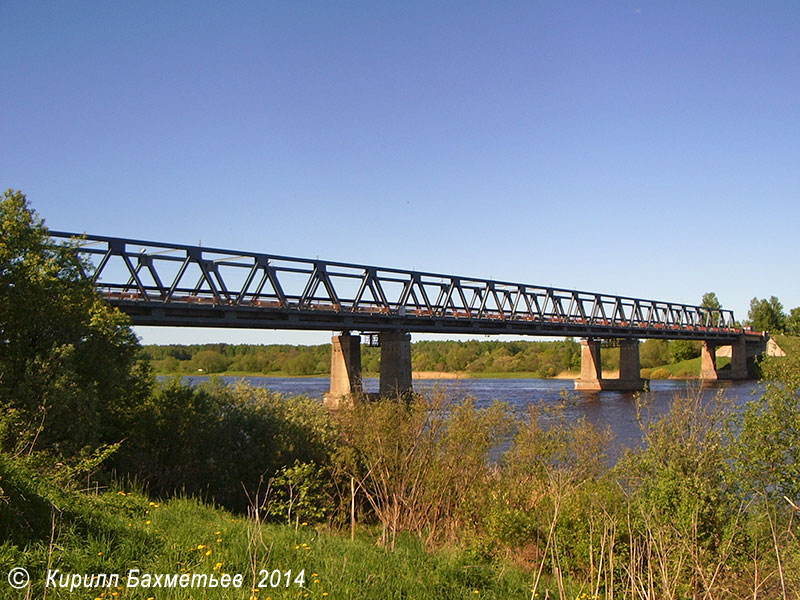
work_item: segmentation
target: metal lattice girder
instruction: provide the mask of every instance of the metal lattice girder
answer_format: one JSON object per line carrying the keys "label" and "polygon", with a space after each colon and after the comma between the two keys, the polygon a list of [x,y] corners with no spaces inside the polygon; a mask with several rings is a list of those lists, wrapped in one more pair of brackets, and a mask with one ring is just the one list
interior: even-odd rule
{"label": "metal lattice girder", "polygon": [[625,337],[646,338],[651,337],[726,340],[742,334],[729,310],[499,281],[309,259],[64,232],[50,232],[55,244],[73,243],[88,267],[87,272],[107,300],[130,315],[134,324],[379,331],[394,330],[452,333],[498,333],[616,338]]}

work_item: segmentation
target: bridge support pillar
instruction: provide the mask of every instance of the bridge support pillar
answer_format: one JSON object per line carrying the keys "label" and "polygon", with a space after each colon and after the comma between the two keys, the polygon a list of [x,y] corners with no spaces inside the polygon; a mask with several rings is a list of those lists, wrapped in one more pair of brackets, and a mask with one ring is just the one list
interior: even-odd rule
{"label": "bridge support pillar", "polygon": [[354,396],[362,394],[362,372],[361,365],[360,336],[344,333],[332,337],[331,360],[331,370],[330,391],[324,395],[324,406],[331,408],[338,408],[346,404],[351,404]]}
{"label": "bridge support pillar", "polygon": [[620,344],[620,368],[619,377],[615,379],[603,378],[601,366],[601,350],[600,341],[591,338],[582,341],[581,377],[575,381],[575,389],[585,391],[599,391],[603,390],[624,391],[640,391],[644,389],[646,382],[640,375],[639,344],[637,339],[622,340]]}
{"label": "bridge support pillar", "polygon": [[708,380],[710,381],[718,379],[718,374],[716,368],[716,345],[713,344],[707,341],[703,341],[701,349],[701,372],[700,376],[702,380]]}
{"label": "bridge support pillar", "polygon": [[748,358],[748,348],[746,337],[743,335],[737,338],[731,345],[731,361],[729,369],[717,370],[716,363],[716,350],[718,345],[704,340],[701,350],[701,380],[712,381],[722,379],[731,379],[736,380],[747,379],[749,376],[747,364]]}
{"label": "bridge support pillar", "polygon": [[407,333],[393,332],[379,333],[381,351],[379,395],[404,396],[412,391],[411,344],[411,336]]}
{"label": "bridge support pillar", "polygon": [[744,335],[742,335],[732,344],[731,361],[731,366],[730,379],[748,379],[747,355],[748,355],[746,339]]}

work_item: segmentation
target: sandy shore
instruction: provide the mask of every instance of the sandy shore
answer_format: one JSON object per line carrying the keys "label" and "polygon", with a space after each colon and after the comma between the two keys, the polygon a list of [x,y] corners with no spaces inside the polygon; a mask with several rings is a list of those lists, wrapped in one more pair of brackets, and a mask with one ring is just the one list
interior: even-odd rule
{"label": "sandy shore", "polygon": [[428,379],[461,379],[470,377],[467,373],[459,372],[449,372],[427,371],[415,371],[411,374],[413,379],[427,380]]}
{"label": "sandy shore", "polygon": [[[580,373],[562,372],[551,378],[556,379],[575,379],[580,377]],[[619,371],[603,371],[602,378],[608,378],[615,379],[619,377]]]}

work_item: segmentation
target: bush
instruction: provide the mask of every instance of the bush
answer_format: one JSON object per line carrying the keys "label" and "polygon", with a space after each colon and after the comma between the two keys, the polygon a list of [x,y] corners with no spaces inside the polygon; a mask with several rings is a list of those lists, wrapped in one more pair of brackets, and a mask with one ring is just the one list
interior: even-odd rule
{"label": "bush", "polygon": [[167,495],[179,492],[205,496],[233,509],[243,511],[248,505],[247,491],[254,492],[262,482],[274,477],[282,467],[288,467],[296,463],[314,463],[323,468],[328,464],[336,438],[326,412],[320,403],[301,397],[287,398],[263,389],[244,386],[227,387],[213,381],[199,388],[186,385],[176,378],[160,388],[139,408],[134,426],[114,463],[120,473],[139,479],[156,495]]}

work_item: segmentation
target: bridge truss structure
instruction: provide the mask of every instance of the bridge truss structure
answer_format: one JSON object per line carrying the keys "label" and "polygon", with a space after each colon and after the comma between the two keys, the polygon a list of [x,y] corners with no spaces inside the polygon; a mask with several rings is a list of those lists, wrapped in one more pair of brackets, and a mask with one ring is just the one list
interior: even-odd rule
{"label": "bridge truss structure", "polygon": [[697,339],[722,343],[751,332],[737,327],[731,310],[493,280],[231,250],[55,231],[49,233],[54,244],[74,246],[87,277],[91,277],[106,300],[130,316],[134,325],[187,326],[377,332],[395,331],[457,334],[503,334],[564,337]]}

